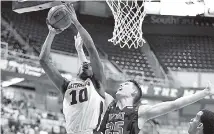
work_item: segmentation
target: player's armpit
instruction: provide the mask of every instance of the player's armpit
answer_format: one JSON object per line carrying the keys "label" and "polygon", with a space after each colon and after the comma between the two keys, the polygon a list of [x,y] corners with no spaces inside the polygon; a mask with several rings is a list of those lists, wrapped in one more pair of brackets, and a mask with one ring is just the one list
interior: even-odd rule
{"label": "player's armpit", "polygon": [[99,81],[101,80],[96,80],[98,79],[94,77],[94,74],[92,78],[91,79],[91,80],[94,86],[97,93],[104,99],[105,97],[105,91],[104,90],[105,86],[103,85],[104,84]]}
{"label": "player's armpit", "polygon": [[147,116],[149,116],[147,114],[148,110],[153,106],[147,105],[141,105],[140,107],[139,105],[138,112],[138,117],[142,119],[144,121],[145,121],[149,120]]}
{"label": "player's armpit", "polygon": [[[142,128],[144,125],[149,119],[149,118],[146,113],[148,109],[149,110],[152,106],[148,105],[141,105],[140,107],[139,105],[138,112],[138,128],[141,129],[142,129]],[[143,132],[141,130],[139,134]]]}

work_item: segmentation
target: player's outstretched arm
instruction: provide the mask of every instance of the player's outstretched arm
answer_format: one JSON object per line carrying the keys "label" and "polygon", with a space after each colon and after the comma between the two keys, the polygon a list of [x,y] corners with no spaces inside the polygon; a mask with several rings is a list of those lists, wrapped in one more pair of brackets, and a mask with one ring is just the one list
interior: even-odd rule
{"label": "player's outstretched arm", "polygon": [[84,52],[82,47],[83,43],[83,42],[79,33],[76,35],[78,36],[74,36],[75,43],[75,47],[79,58],[81,62],[81,63],[88,62],[88,60],[87,60]]}
{"label": "player's outstretched arm", "polygon": [[96,89],[100,95],[104,97],[105,95],[105,91],[104,91],[106,84],[106,79],[104,74],[104,70],[102,65],[101,60],[99,56],[93,41],[91,37],[87,31],[85,29],[79,22],[77,19],[75,11],[71,3],[64,5],[66,6],[68,10],[72,20],[74,24],[79,32],[81,37],[88,52],[90,57],[90,60],[93,72],[96,79],[97,80],[101,83],[102,88],[98,89]]}
{"label": "player's outstretched arm", "polygon": [[49,25],[48,24],[49,32],[43,45],[42,48],[39,58],[40,59],[40,63],[42,67],[48,76],[50,80],[51,79],[55,86],[64,94],[64,92],[65,92],[63,87],[65,87],[63,86],[69,83],[62,77],[60,73],[56,68],[51,62],[49,58],[50,56],[51,45],[54,39],[55,35],[61,32],[60,30],[56,30],[54,29]]}
{"label": "player's outstretched arm", "polygon": [[139,109],[139,116],[141,119],[141,117],[145,119],[143,120],[149,120],[157,117],[168,113],[172,111],[180,109],[186,106],[196,102],[200,100],[209,95],[210,95],[214,94],[214,90],[213,87],[210,86],[209,88],[205,88],[205,89],[196,93],[192,95],[186,96],[179,98],[174,101],[170,101],[157,104],[153,106],[146,106],[148,107],[140,106]]}

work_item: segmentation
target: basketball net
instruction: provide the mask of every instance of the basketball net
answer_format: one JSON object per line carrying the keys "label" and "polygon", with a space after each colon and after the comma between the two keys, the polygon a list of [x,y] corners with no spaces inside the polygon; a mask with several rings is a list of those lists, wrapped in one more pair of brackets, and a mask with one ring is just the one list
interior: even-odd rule
{"label": "basketball net", "polygon": [[106,0],[106,1],[112,12],[115,20],[114,30],[113,33],[113,37],[107,41],[114,43],[112,44],[116,45],[120,45],[121,48],[128,46],[128,48],[131,48],[133,45],[135,48],[142,47],[145,42],[144,38],[143,40],[142,24],[146,13],[144,10],[144,4],[145,0],[141,1],[143,3],[139,5],[140,4],[136,1],[138,0]]}

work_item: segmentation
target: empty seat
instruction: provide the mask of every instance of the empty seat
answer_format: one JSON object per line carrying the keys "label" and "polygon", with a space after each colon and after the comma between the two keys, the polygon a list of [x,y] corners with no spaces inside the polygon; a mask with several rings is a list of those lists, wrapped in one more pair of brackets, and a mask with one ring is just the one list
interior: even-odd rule
{"label": "empty seat", "polygon": [[149,35],[145,35],[145,37],[148,41],[157,57],[165,69],[170,68],[173,70],[179,70],[183,69],[203,71],[213,71],[214,69],[214,37],[200,36],[179,36]]}

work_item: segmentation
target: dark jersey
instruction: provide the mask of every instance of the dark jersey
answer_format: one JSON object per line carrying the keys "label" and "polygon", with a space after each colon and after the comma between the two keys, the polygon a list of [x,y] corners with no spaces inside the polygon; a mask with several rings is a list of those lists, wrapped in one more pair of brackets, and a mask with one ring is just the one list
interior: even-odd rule
{"label": "dark jersey", "polygon": [[139,133],[138,122],[138,111],[136,107],[130,106],[130,107],[128,106],[121,110],[117,107],[116,108],[116,103],[114,100],[109,106],[107,110],[100,126],[100,127],[99,131],[103,133],[104,134],[137,134]]}

